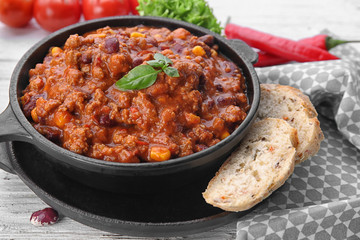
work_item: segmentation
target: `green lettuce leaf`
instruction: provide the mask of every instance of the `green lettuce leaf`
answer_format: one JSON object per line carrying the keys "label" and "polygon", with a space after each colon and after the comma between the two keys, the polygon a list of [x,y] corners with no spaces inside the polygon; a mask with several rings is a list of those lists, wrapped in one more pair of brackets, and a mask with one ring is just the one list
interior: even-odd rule
{"label": "green lettuce leaf", "polygon": [[138,0],[139,4],[137,8],[138,11],[141,16],[157,16],[171,18],[184,21],[198,25],[206,28],[216,33],[221,34],[222,29],[219,22],[214,15],[211,9],[205,0]]}

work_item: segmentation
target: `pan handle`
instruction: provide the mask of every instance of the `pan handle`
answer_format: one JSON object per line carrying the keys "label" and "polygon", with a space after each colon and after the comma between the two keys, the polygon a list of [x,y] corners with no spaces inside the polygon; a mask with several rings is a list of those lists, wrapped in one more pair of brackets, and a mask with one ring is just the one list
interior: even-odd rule
{"label": "pan handle", "polygon": [[0,114],[0,142],[13,141],[20,141],[31,142],[33,138],[32,137],[24,128],[20,123],[14,113],[10,105],[8,105],[6,109]]}
{"label": "pan handle", "polygon": [[10,157],[8,153],[7,147],[7,143],[3,142],[1,142],[0,145],[0,169],[2,169],[7,172],[14,174],[15,174],[15,171],[14,171],[12,166]]}
{"label": "pan handle", "polygon": [[231,46],[237,51],[244,55],[247,59],[249,61],[253,64],[257,62],[258,60],[258,54],[248,45],[243,41],[238,39],[229,39],[228,41]]}

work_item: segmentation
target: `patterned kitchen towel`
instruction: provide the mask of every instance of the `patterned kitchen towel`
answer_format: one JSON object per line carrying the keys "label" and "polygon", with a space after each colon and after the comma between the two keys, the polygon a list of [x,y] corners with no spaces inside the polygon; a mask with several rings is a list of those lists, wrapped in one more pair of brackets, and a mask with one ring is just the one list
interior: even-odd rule
{"label": "patterned kitchen towel", "polygon": [[339,56],[342,60],[304,63],[295,63],[256,69],[261,83],[276,83],[293,86],[301,90],[308,95],[320,114],[319,119],[325,138],[317,155],[295,167],[294,172],[281,188],[276,191],[268,198],[258,205],[247,215],[239,220],[237,224],[237,240],[264,239],[360,239],[360,115],[360,55],[351,45],[342,45],[333,49],[332,53]]}
{"label": "patterned kitchen towel", "polygon": [[276,191],[268,198],[258,205],[247,215],[239,220],[237,224],[237,240],[264,239],[268,240],[277,239],[356,239],[360,239],[360,151],[345,138],[336,128],[335,122],[322,116],[318,116],[325,138],[317,155],[295,167],[294,172],[281,188]]}

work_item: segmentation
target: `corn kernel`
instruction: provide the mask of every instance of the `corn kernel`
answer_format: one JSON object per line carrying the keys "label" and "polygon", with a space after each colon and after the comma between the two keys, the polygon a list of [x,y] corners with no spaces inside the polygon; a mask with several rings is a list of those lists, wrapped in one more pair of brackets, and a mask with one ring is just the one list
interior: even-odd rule
{"label": "corn kernel", "polygon": [[36,110],[36,106],[31,112],[31,116],[34,122],[38,123],[39,121],[38,116]]}
{"label": "corn kernel", "polygon": [[53,47],[51,50],[51,54],[55,56],[62,52],[62,49],[58,47]]}
{"label": "corn kernel", "polygon": [[214,57],[218,56],[218,54],[216,50],[212,49],[210,50],[211,52],[211,56]]}
{"label": "corn kernel", "polygon": [[162,95],[160,95],[157,99],[157,101],[161,104],[166,104],[168,102],[168,98]]}
{"label": "corn kernel", "polygon": [[144,38],[145,36],[146,35],[138,32],[132,32],[130,35],[130,37],[135,38],[139,38],[140,37]]}
{"label": "corn kernel", "polygon": [[89,34],[88,37],[99,38],[105,38],[106,36],[106,34],[104,33],[95,34],[97,33],[93,34]]}
{"label": "corn kernel", "polygon": [[159,34],[155,34],[153,37],[157,39],[162,39],[163,37],[163,36]]}
{"label": "corn kernel", "polygon": [[65,124],[71,121],[72,117],[70,113],[66,111],[59,111],[55,113],[54,117],[54,121],[56,125],[60,128],[63,128]]}
{"label": "corn kernel", "polygon": [[165,161],[170,159],[171,155],[171,153],[169,149],[165,147],[155,146],[156,147],[152,147],[150,151],[150,158],[155,161]]}
{"label": "corn kernel", "polygon": [[186,113],[185,116],[186,122],[190,125],[192,125],[199,124],[201,119],[200,118],[200,117],[192,113]]}
{"label": "corn kernel", "polygon": [[229,136],[231,134],[227,131],[224,131],[221,135],[220,137],[222,140]]}
{"label": "corn kernel", "polygon": [[193,53],[197,56],[204,56],[206,53],[204,49],[200,46],[195,46],[192,50]]}

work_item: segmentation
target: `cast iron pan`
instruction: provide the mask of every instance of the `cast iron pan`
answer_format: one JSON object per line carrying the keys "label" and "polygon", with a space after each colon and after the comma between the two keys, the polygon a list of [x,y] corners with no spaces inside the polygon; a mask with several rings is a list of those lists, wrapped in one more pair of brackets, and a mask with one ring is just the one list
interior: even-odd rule
{"label": "cast iron pan", "polygon": [[[257,55],[251,48],[241,41],[228,40],[208,30],[195,25],[171,19],[155,17],[121,16],[88,21],[73,25],[55,32],[39,42],[22,57],[16,67],[11,78],[9,95],[10,101],[8,108],[0,116],[0,141],[20,141],[29,142],[41,150],[44,154],[48,154],[51,161],[66,174],[75,180],[96,188],[115,192],[138,193],[158,191],[169,189],[206,178],[206,174],[210,173],[214,174],[224,160],[240,142],[255,119],[260,99],[260,90],[258,78],[252,64],[257,59]],[[242,71],[247,83],[247,93],[251,107],[246,118],[232,134],[217,144],[202,151],[187,156],[156,163],[136,163],[130,164],[104,161],[83,156],[67,150],[51,142],[34,129],[22,112],[19,102],[22,91],[28,84],[29,77],[27,72],[38,63],[42,61],[51,46],[62,46],[71,34],[82,34],[106,26],[116,27],[123,26],[135,26],[140,24],[158,27],[166,27],[172,30],[181,27],[185,28],[195,35],[201,36],[207,34],[213,35],[215,42],[219,47],[220,52],[239,66]]]}
{"label": "cast iron pan", "polygon": [[226,212],[208,205],[201,196],[201,192],[206,188],[207,181],[202,181],[173,190],[160,193],[137,195],[113,193],[88,187],[71,179],[59,172],[52,162],[31,144],[22,142],[0,143],[0,167],[19,176],[23,182],[45,202],[60,213],[81,223],[100,230],[125,235],[148,237],[162,237],[183,236],[196,233],[204,232],[229,223],[238,219],[248,212],[234,213]]}

